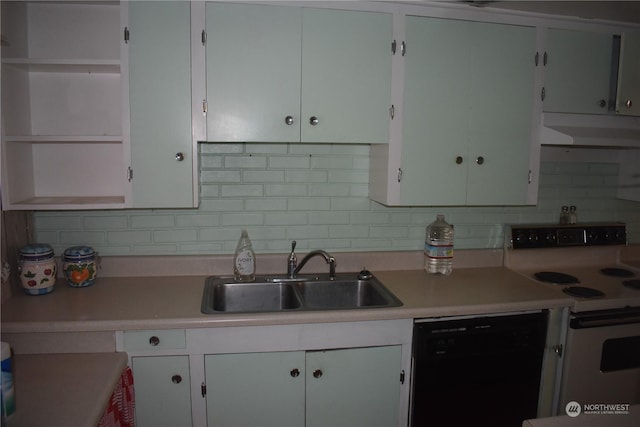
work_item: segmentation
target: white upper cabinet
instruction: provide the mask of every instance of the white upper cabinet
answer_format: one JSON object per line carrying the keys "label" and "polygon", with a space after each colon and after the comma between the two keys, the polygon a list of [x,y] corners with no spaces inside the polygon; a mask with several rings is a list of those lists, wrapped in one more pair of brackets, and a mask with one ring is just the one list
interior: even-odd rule
{"label": "white upper cabinet", "polygon": [[126,207],[131,189],[127,177],[129,146],[123,137],[120,44],[121,39],[120,24],[121,10],[118,2],[2,2],[2,98],[3,132],[2,138],[3,209],[105,209]]}
{"label": "white upper cabinet", "polygon": [[286,6],[208,3],[206,9],[207,141],[224,141],[387,143],[389,139],[391,68],[391,44],[392,16],[386,13],[304,8]]}
{"label": "white upper cabinet", "polygon": [[560,29],[547,29],[545,53],[543,57],[544,65],[544,93],[543,108],[545,112],[577,113],[592,114],[606,114],[609,106],[611,77],[613,34]]}
{"label": "white upper cabinet", "polygon": [[129,53],[129,97],[132,182],[133,188],[132,206],[136,208],[187,207],[197,207],[197,158],[196,143],[192,140],[191,87],[191,24],[190,3],[183,1],[132,1],[127,3],[129,10],[126,45]]}
{"label": "white upper cabinet", "polygon": [[623,115],[640,116],[640,32],[626,32],[621,35],[620,62],[618,77],[616,113]]}
{"label": "white upper cabinet", "polygon": [[389,147],[372,147],[372,160],[370,194],[373,199],[387,205],[522,205],[528,203],[535,61],[535,29],[531,27],[414,16],[406,16],[406,55],[404,59],[404,81],[401,137],[394,137]]}
{"label": "white upper cabinet", "polygon": [[[206,46],[207,102],[207,141],[271,141],[294,142],[300,140],[299,127],[301,65],[300,61],[301,41],[301,9],[292,7],[222,3],[206,3],[207,41]],[[287,123],[288,116],[292,125]]]}

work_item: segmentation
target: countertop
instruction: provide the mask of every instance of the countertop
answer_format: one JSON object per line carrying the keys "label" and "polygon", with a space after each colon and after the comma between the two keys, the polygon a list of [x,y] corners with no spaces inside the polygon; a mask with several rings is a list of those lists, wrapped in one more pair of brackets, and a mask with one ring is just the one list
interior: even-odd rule
{"label": "countertop", "polygon": [[127,363],[127,353],[86,353],[80,354],[14,355],[16,402],[16,411],[8,420],[7,427],[43,427],[58,426],[91,427],[97,426],[105,410],[119,378]]}
{"label": "countertop", "polygon": [[2,306],[2,333],[107,331],[173,328],[192,328],[289,324],[399,319],[508,312],[570,306],[573,300],[536,283],[532,280],[503,267],[453,269],[451,276],[429,275],[423,270],[385,271],[372,271],[402,301],[404,306],[392,308],[293,312],[281,313],[220,314],[201,314],[200,307],[206,275],[166,277],[99,277],[95,285],[85,288],[71,288],[62,280],[58,281],[53,292],[46,295],[32,296],[17,292]]}

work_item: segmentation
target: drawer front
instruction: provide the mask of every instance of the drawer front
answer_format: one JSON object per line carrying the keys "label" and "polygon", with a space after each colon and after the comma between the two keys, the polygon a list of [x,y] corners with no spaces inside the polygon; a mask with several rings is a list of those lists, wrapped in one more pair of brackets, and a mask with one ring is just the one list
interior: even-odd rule
{"label": "drawer front", "polygon": [[186,348],[185,330],[180,329],[174,330],[158,330],[130,331],[124,332],[124,351],[145,350],[155,350],[182,349]]}

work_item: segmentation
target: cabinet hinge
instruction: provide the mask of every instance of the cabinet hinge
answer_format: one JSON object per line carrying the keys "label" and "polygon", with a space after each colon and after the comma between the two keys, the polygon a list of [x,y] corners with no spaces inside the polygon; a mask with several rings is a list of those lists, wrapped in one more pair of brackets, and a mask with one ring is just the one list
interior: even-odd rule
{"label": "cabinet hinge", "polygon": [[546,96],[546,92],[544,87],[542,87],[541,92],[541,100],[544,101]]}
{"label": "cabinet hinge", "polygon": [[202,102],[202,106],[203,114],[207,114],[208,110],[208,104],[205,98]]}
{"label": "cabinet hinge", "polygon": [[528,177],[528,183],[531,184],[532,182],[532,172],[533,171],[529,170]]}
{"label": "cabinet hinge", "polygon": [[207,391],[206,384],[203,382],[201,385],[201,394],[203,398],[206,396]]}
{"label": "cabinet hinge", "polygon": [[406,44],[403,40],[403,42],[401,42],[401,55],[404,57],[406,53]]}
{"label": "cabinet hinge", "polygon": [[206,30],[202,30],[201,35],[201,41],[202,45],[204,45],[206,44],[207,36]]}
{"label": "cabinet hinge", "polygon": [[400,184],[402,178],[403,172],[401,168],[398,168],[397,180]]}
{"label": "cabinet hinge", "polygon": [[395,106],[392,104],[389,110],[390,116],[391,119],[393,120],[395,116]]}
{"label": "cabinet hinge", "polygon": [[127,178],[129,182],[131,182],[133,178],[133,171],[132,167],[129,166],[127,170]]}
{"label": "cabinet hinge", "polygon": [[125,27],[124,30],[124,40],[127,44],[130,39],[130,33],[128,27]]}
{"label": "cabinet hinge", "polygon": [[405,372],[403,369],[400,374],[400,383],[403,384],[404,384],[405,380]]}
{"label": "cabinet hinge", "polygon": [[538,66],[539,62],[539,52],[536,52],[534,59],[534,62],[535,66]]}
{"label": "cabinet hinge", "polygon": [[543,57],[543,66],[546,66],[548,62],[548,56],[547,52],[544,52]]}
{"label": "cabinet hinge", "polygon": [[397,46],[397,44],[396,40],[393,40],[391,44],[391,47],[392,55],[395,55]]}

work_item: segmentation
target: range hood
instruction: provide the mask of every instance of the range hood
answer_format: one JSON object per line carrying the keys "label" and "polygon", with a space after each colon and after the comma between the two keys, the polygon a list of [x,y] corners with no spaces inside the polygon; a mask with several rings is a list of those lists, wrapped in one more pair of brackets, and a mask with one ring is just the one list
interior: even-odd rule
{"label": "range hood", "polygon": [[540,141],[542,145],[557,145],[601,147],[640,148],[640,117],[626,116],[612,114],[606,115],[584,114],[543,113],[541,122]]}

